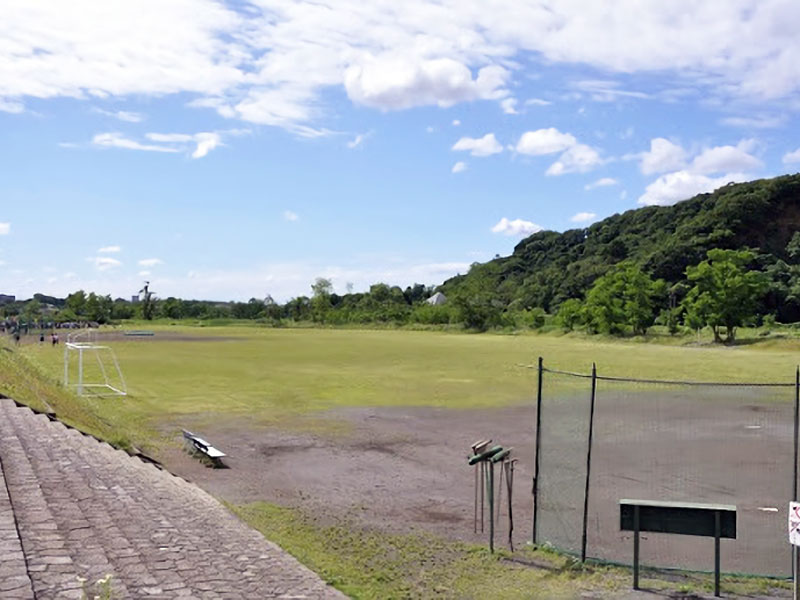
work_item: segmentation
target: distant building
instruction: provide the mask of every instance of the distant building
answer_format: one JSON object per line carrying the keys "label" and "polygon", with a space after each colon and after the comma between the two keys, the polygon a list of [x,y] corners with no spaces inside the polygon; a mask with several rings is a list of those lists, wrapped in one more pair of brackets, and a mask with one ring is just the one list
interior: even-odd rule
{"label": "distant building", "polygon": [[447,302],[447,298],[444,294],[440,292],[436,292],[436,293],[427,299],[426,301],[429,305],[438,306],[443,305]]}
{"label": "distant building", "polygon": [[136,295],[132,295],[131,298],[131,302],[134,303],[138,303],[139,301],[139,296],[138,294]]}
{"label": "distant building", "polygon": [[0,305],[2,305],[15,302],[16,299],[14,295],[10,295],[0,294]]}

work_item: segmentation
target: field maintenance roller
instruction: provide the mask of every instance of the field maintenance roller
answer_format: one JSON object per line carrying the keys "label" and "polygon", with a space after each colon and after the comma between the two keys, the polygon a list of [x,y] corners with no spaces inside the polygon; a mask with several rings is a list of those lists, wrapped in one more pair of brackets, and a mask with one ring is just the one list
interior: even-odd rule
{"label": "field maintenance roller", "polygon": [[[477,534],[478,526],[478,513],[479,495],[480,497],[480,531],[484,532],[484,489],[486,473],[485,462],[480,462],[475,464],[474,475],[474,507],[473,532]],[[471,447],[473,456],[483,453],[492,441],[491,439],[485,439],[474,442]]]}
{"label": "field maintenance roller", "polygon": [[468,464],[471,466],[481,463],[485,465],[488,464],[488,478],[486,482],[486,491],[488,503],[489,515],[489,541],[490,551],[494,552],[494,466],[493,457],[504,452],[503,446],[495,445],[489,449],[469,457]]}

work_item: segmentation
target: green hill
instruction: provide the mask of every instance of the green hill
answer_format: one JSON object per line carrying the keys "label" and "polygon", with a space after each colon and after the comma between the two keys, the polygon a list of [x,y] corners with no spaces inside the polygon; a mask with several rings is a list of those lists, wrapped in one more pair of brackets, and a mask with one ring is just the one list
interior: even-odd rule
{"label": "green hill", "polygon": [[[505,308],[523,308],[540,307],[551,312],[567,298],[583,298],[593,281],[621,261],[632,261],[653,276],[674,283],[684,281],[686,267],[701,262],[710,248],[737,249],[748,247],[758,253],[758,262],[751,267],[766,271],[770,275],[771,287],[762,307],[761,313],[775,313],[782,322],[800,321],[800,236],[794,237],[800,229],[800,173],[739,184],[730,184],[715,191],[666,207],[646,207],[611,216],[586,228],[563,232],[543,231],[522,240],[515,248],[512,255],[472,266],[469,273],[447,280],[440,288],[448,295],[477,290],[490,290],[496,304]],[[798,298],[792,292],[796,286]]]}

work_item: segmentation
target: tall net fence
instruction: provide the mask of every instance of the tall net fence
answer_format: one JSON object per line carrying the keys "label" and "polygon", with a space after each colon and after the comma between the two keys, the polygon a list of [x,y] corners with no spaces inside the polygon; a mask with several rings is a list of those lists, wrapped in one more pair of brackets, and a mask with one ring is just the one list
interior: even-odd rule
{"label": "tall net fence", "polygon": [[[568,373],[542,367],[539,400],[535,543],[548,543],[559,549],[597,559],[629,564],[632,559],[632,532],[620,531],[619,500],[630,499],[736,505],[737,509],[737,539],[723,541],[721,559],[724,571],[773,576],[791,576],[791,554],[786,532],[788,502],[793,499],[795,483],[795,383],[747,384],[647,381]],[[713,539],[645,532],[641,545],[641,562],[652,566],[702,570],[713,570]]]}

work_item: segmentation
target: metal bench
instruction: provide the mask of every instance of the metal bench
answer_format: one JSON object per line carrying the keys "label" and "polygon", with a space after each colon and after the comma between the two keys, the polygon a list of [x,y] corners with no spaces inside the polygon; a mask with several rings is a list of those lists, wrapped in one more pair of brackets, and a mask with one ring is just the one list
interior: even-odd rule
{"label": "metal bench", "polygon": [[187,430],[182,430],[183,436],[186,443],[190,444],[193,451],[198,452],[209,459],[216,466],[223,466],[222,460],[226,455],[226,454],[214,447],[204,439]]}

